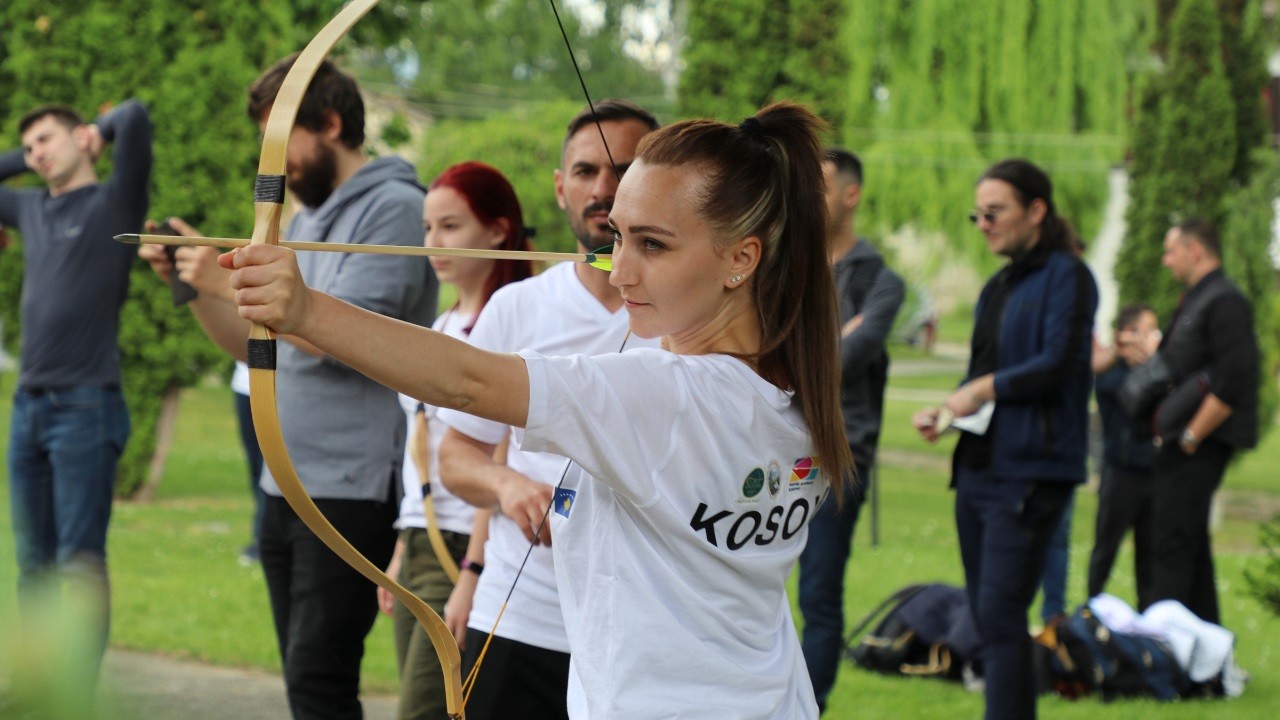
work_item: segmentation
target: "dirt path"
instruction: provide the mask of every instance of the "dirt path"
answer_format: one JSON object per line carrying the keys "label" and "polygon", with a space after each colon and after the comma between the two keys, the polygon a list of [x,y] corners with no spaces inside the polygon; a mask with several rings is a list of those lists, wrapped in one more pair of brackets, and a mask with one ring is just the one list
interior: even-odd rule
{"label": "dirt path", "polygon": [[[279,675],[256,670],[220,667],[126,650],[110,649],[104,667],[100,696],[101,717],[105,720],[227,720],[286,720],[290,717],[282,681]],[[392,720],[395,716],[396,700],[394,696],[381,695],[363,698],[365,720]]]}

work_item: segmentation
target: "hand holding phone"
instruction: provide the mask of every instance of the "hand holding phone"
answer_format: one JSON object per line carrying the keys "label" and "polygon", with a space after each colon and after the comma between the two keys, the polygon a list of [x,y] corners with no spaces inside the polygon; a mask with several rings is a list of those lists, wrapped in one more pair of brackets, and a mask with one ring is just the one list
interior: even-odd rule
{"label": "hand holding phone", "polygon": [[[176,258],[177,246],[167,245],[165,250],[170,262],[175,267],[170,279],[171,295],[174,307],[180,307],[197,298],[199,294],[192,286],[178,278],[176,267]],[[167,220],[154,229],[151,234],[160,235],[176,236],[180,235]]]}

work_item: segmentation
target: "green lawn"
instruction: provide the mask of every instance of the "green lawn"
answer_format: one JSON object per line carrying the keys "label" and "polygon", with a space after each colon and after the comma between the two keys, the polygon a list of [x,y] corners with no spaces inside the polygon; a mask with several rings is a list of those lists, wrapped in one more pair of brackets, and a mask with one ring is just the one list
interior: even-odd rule
{"label": "green lawn", "polygon": [[[237,564],[237,554],[248,538],[251,506],[228,392],[219,381],[185,392],[173,451],[155,502],[148,505],[117,502],[110,540],[114,609],[112,640],[115,645],[235,666],[279,667],[261,572]],[[945,468],[951,440],[930,447],[911,432],[908,418],[923,403],[915,400],[889,400],[883,444],[897,460],[884,463],[879,472],[881,491],[880,546],[869,547],[869,515],[864,513],[848,572],[847,617],[853,622],[901,585],[925,581],[962,583]],[[1073,719],[1148,717],[1166,719],[1271,717],[1280,700],[1272,638],[1280,635],[1280,619],[1267,614],[1244,592],[1243,569],[1258,556],[1256,501],[1243,508],[1231,507],[1215,539],[1224,618],[1238,636],[1238,662],[1254,675],[1244,697],[1228,702],[1151,703],[1044,700],[1043,717]],[[831,701],[828,717],[905,718],[975,717],[981,714],[981,698],[946,682],[880,677],[845,666]],[[0,678],[14,662],[12,646],[2,639],[14,636],[13,557],[6,484],[0,491]],[[1248,490],[1269,503],[1280,498],[1268,471],[1280,458],[1280,434],[1273,433],[1261,449],[1234,466],[1225,484],[1230,491]],[[1078,495],[1071,553],[1070,602],[1081,602],[1095,506],[1095,494],[1083,489]],[[381,619],[371,635],[365,661],[366,690],[393,690],[396,683],[389,622]],[[936,374],[894,380],[890,389],[941,392],[955,384],[955,375]],[[1130,548],[1126,545],[1109,590],[1133,601]],[[8,390],[0,398],[0,449],[7,438]],[[12,375],[1,378],[3,387],[12,388]],[[901,362],[928,362],[918,356]]]}

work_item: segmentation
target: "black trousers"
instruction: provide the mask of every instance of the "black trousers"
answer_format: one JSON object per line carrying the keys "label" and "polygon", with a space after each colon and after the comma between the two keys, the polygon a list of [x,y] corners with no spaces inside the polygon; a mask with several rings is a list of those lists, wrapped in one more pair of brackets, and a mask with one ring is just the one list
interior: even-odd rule
{"label": "black trousers", "polygon": [[1104,591],[1122,541],[1129,529],[1133,529],[1135,550],[1134,565],[1138,604],[1143,609],[1153,602],[1151,595],[1152,569],[1152,533],[1153,476],[1151,471],[1137,471],[1106,464],[1102,468],[1095,529],[1095,543],[1092,550],[1088,570],[1087,587],[1088,597],[1093,597]]}
{"label": "black trousers", "polygon": [[[360,720],[363,716],[359,696],[359,679],[365,639],[377,615],[376,586],[349,566],[318,539],[281,497],[265,496],[260,544],[261,562],[266,579],[291,711],[295,720]],[[391,502],[317,499],[316,504],[337,530],[378,567],[386,567],[392,554],[397,533],[392,527],[398,508]]]}
{"label": "black trousers", "polygon": [[1074,490],[1074,483],[1017,481],[996,478],[986,469],[955,466],[955,516],[971,614],[982,637],[981,655],[985,684],[985,720],[1033,720],[1036,716],[1036,695],[1032,640],[1028,630],[1028,611],[1043,577],[1048,548]]}
{"label": "black trousers", "polygon": [[1203,620],[1221,625],[1211,546],[1208,529],[1212,497],[1221,483],[1226,466],[1233,452],[1231,447],[1210,438],[1201,443],[1194,455],[1187,456],[1176,444],[1166,443],[1157,454],[1155,462],[1152,522],[1154,536],[1152,590],[1151,602],[1167,599],[1177,600]]}
{"label": "black trousers", "polygon": [[[567,720],[567,692],[570,655],[564,653],[494,636],[485,655],[471,695],[466,706],[467,720],[506,720],[512,718],[524,720]],[[464,678],[470,673],[489,634],[470,627],[467,632],[462,670]]]}

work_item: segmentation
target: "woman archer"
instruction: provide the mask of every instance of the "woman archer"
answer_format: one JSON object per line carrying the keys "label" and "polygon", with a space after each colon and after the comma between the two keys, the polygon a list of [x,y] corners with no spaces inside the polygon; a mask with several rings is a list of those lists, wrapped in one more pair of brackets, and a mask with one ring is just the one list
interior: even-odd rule
{"label": "woman archer", "polygon": [[620,185],[609,219],[616,232],[611,283],[621,291],[635,335],[662,338],[664,347],[596,357],[487,353],[452,338],[367,312],[305,287],[290,250],[271,246],[245,247],[220,259],[230,269],[241,316],[304,339],[373,379],[423,401],[525,428],[523,447],[567,456],[575,463],[556,492],[551,521],[556,574],[572,657],[568,706],[573,718],[816,718],[818,713],[786,598],[785,582],[805,542],[808,520],[831,486],[850,480],[852,465],[839,411],[835,297],[826,257],[819,120],[801,106],[779,102],[736,126],[705,120],[678,123],[647,135]]}

